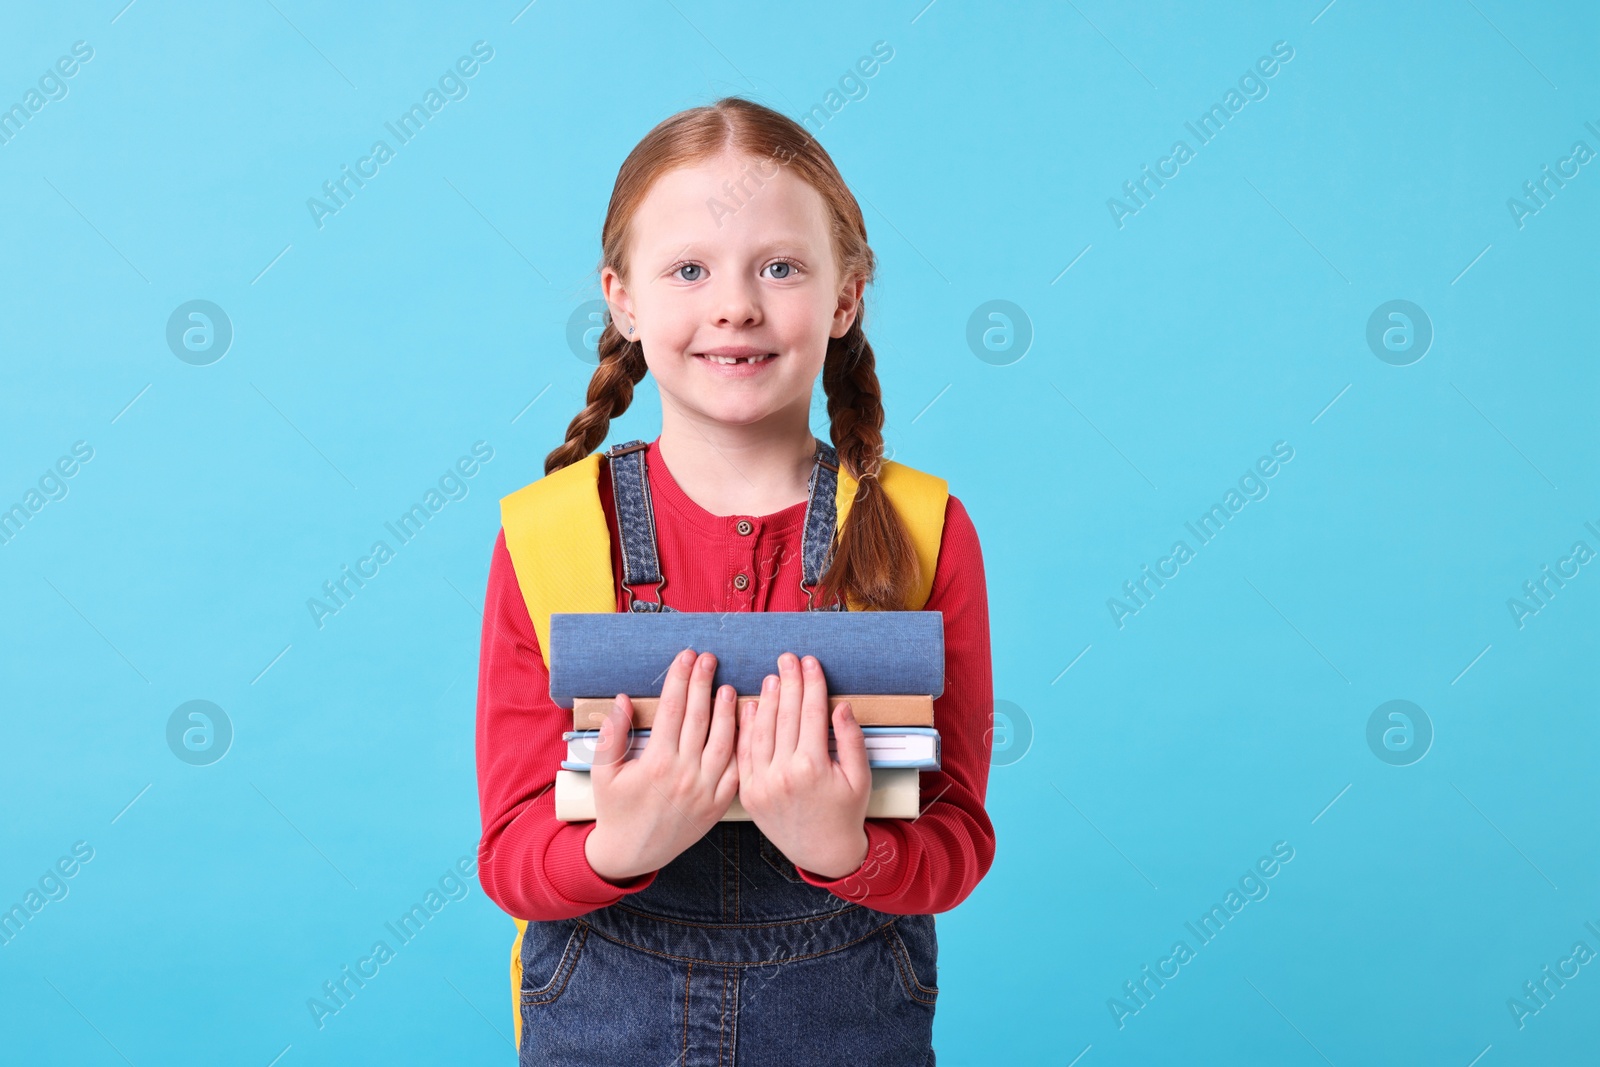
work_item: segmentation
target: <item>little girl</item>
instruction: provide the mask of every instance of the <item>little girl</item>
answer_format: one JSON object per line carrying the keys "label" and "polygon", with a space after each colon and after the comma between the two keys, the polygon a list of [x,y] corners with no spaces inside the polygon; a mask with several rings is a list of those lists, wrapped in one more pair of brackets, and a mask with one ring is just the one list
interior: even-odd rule
{"label": "little girl", "polygon": [[[985,805],[993,706],[986,585],[979,541],[963,505],[937,480],[882,457],[884,411],[860,301],[875,268],[860,208],[825,150],[794,120],[737,97],[668,117],[632,150],[618,173],[602,234],[601,282],[610,313],[585,407],[546,462],[544,485],[586,477],[590,511],[548,515],[538,544],[508,523],[494,544],[484,616],[477,715],[477,754],[483,831],[477,872],[485,892],[523,928],[512,952],[516,1033],[520,1065],[933,1065],[932,1026],[937,993],[935,914],[959,905],[990,869],[996,843]],[[606,611],[929,610],[943,613],[945,687],[934,703],[943,769],[920,773],[921,813],[914,819],[865,819],[870,782],[863,737],[845,701],[830,715],[824,676],[812,657],[780,656],[759,698],[736,710],[731,686],[712,692],[715,656],[685,650],[665,673],[656,720],[642,756],[621,760],[634,709],[624,693],[606,722],[591,774],[596,819],[577,823],[555,819],[552,786],[573,714],[550,700],[548,662],[539,638],[551,612],[531,576],[555,574],[537,555],[603,511],[614,583]],[[935,568],[920,565],[915,543],[890,491],[916,477],[940,487]],[[661,434],[593,456],[648,370],[661,391]],[[833,445],[814,438],[809,423],[814,383],[821,373]],[[859,483],[837,531],[833,496],[841,475]],[[718,822],[736,795],[752,820]]]}

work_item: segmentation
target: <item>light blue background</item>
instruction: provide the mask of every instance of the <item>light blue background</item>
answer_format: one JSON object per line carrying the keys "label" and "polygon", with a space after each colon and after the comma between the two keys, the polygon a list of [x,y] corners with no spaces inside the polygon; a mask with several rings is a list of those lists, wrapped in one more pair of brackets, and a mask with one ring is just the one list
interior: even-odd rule
{"label": "light blue background", "polygon": [[[473,884],[319,1031],[305,1005],[478,841],[473,724],[481,604],[501,496],[536,478],[581,403],[590,368],[566,346],[568,318],[596,293],[599,228],[619,162],[649,127],[676,110],[740,93],[800,117],[881,39],[895,54],[817,133],[861,200],[882,270],[868,307],[896,457],[949,479],[984,541],[997,693],[1032,724],[1032,749],[990,777],[997,862],[967,902],[940,918],[939,1063],[1547,1064],[1596,1058],[1600,965],[1590,963],[1519,1030],[1506,1003],[1600,924],[1595,647],[1600,564],[1590,563],[1520,629],[1506,603],[1580,539],[1597,551],[1595,249],[1600,162],[1591,162],[1519,229],[1506,203],[1579,140],[1600,151],[1594,6],[1572,3],[1022,4],[813,5],[461,3],[430,11],[284,0],[225,4],[109,1],[7,8],[0,38],[0,104],[10,105],[80,39],[95,55],[0,152],[0,505],[10,506],[80,439],[95,455],[0,553],[5,626],[0,906],[9,907],[80,839],[95,855],[0,953],[0,1032],[6,1061],[93,1064],[510,1063],[509,920]],[[480,39],[495,58],[320,230],[305,202]],[[317,628],[305,604],[479,440],[494,458],[340,613]],[[1105,204],[1279,40],[1295,57],[1120,230]],[[1279,840],[1295,858],[1122,1029],[1107,1005]],[[1295,454],[1226,528],[1120,629],[1106,606],[1279,440]],[[192,298],[223,306],[237,332],[224,359],[203,368],[177,360],[164,341],[168,315]],[[237,733],[220,763],[190,767],[166,746],[167,717],[193,698],[224,707]],[[1368,715],[1392,698],[1423,707],[1437,735],[1421,762],[1392,767],[1367,748]],[[1391,298],[1425,308],[1436,334],[1424,359],[1392,367],[1366,346],[1367,316]],[[1035,335],[1023,358],[997,367],[967,347],[968,316],[994,298],[1022,307]],[[660,405],[649,381],[609,439],[655,436]]]}

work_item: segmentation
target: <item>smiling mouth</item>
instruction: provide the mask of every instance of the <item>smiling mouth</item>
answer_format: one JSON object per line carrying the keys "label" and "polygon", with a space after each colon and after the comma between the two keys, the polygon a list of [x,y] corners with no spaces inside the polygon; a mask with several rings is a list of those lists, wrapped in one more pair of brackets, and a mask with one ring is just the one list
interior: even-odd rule
{"label": "smiling mouth", "polygon": [[695,353],[695,357],[725,365],[730,365],[748,363],[761,363],[776,357],[776,352],[753,357],[731,357],[717,356]]}

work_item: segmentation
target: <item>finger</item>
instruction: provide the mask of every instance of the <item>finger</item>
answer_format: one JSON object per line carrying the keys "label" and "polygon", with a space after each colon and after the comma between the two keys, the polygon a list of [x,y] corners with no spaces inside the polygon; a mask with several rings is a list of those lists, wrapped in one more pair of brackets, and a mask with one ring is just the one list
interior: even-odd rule
{"label": "finger", "polygon": [[740,765],[737,760],[730,760],[717,784],[713,794],[715,804],[720,810],[721,814],[726,814],[727,807],[731,805],[732,800],[738,796],[742,779]]}
{"label": "finger", "polygon": [[612,708],[607,714],[600,728],[600,736],[591,761],[591,778],[594,785],[613,780],[621,767],[631,740],[632,709],[631,700],[627,694],[618,694]]}
{"label": "finger", "polygon": [[856,720],[849,702],[842,702],[834,714],[839,764],[846,778],[855,790],[870,790],[871,770],[863,732]]}
{"label": "finger", "polygon": [[669,752],[676,751],[686,704],[688,678],[695,660],[693,649],[685,649],[675,657],[664,680],[659,703],[652,725],[649,745],[657,745]]}
{"label": "finger", "polygon": [[755,709],[750,715],[748,725],[751,732],[750,751],[753,762],[752,774],[758,774],[772,763],[774,754],[775,719],[780,683],[777,675],[767,675],[764,679],[761,693]]}
{"label": "finger", "polygon": [[824,762],[829,762],[829,704],[826,680],[819,662],[814,656],[808,655],[801,660],[802,688],[801,717],[797,747],[819,754]]}
{"label": "finger", "polygon": [[735,730],[735,691],[733,686],[725,684],[718,688],[707,739],[701,757],[702,771],[707,778],[714,780],[725,770],[733,754]]}
{"label": "finger", "polygon": [[785,653],[778,659],[780,682],[774,741],[773,760],[781,762],[793,754],[798,741],[802,695],[802,678],[798,658],[791,653]]}
{"label": "finger", "polygon": [[738,765],[741,781],[748,781],[752,776],[754,769],[753,725],[756,705],[755,701],[739,701],[737,709],[738,725],[735,742],[735,761]]}
{"label": "finger", "polygon": [[716,664],[716,657],[707,651],[698,655],[691,672],[687,692],[685,713],[678,739],[678,751],[685,756],[698,757],[704,748],[711,715],[711,690]]}

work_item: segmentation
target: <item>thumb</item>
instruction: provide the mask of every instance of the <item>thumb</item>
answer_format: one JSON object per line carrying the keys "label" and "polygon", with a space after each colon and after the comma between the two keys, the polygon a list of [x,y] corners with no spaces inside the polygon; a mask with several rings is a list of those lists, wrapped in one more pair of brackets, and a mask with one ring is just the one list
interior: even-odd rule
{"label": "thumb", "polygon": [[625,694],[619,694],[602,723],[591,763],[591,776],[594,786],[614,780],[619,772],[631,743],[632,715],[631,699]]}
{"label": "thumb", "polygon": [[864,793],[870,790],[871,773],[864,735],[854,716],[850,702],[842,702],[834,713],[838,761],[846,778],[854,788]]}

